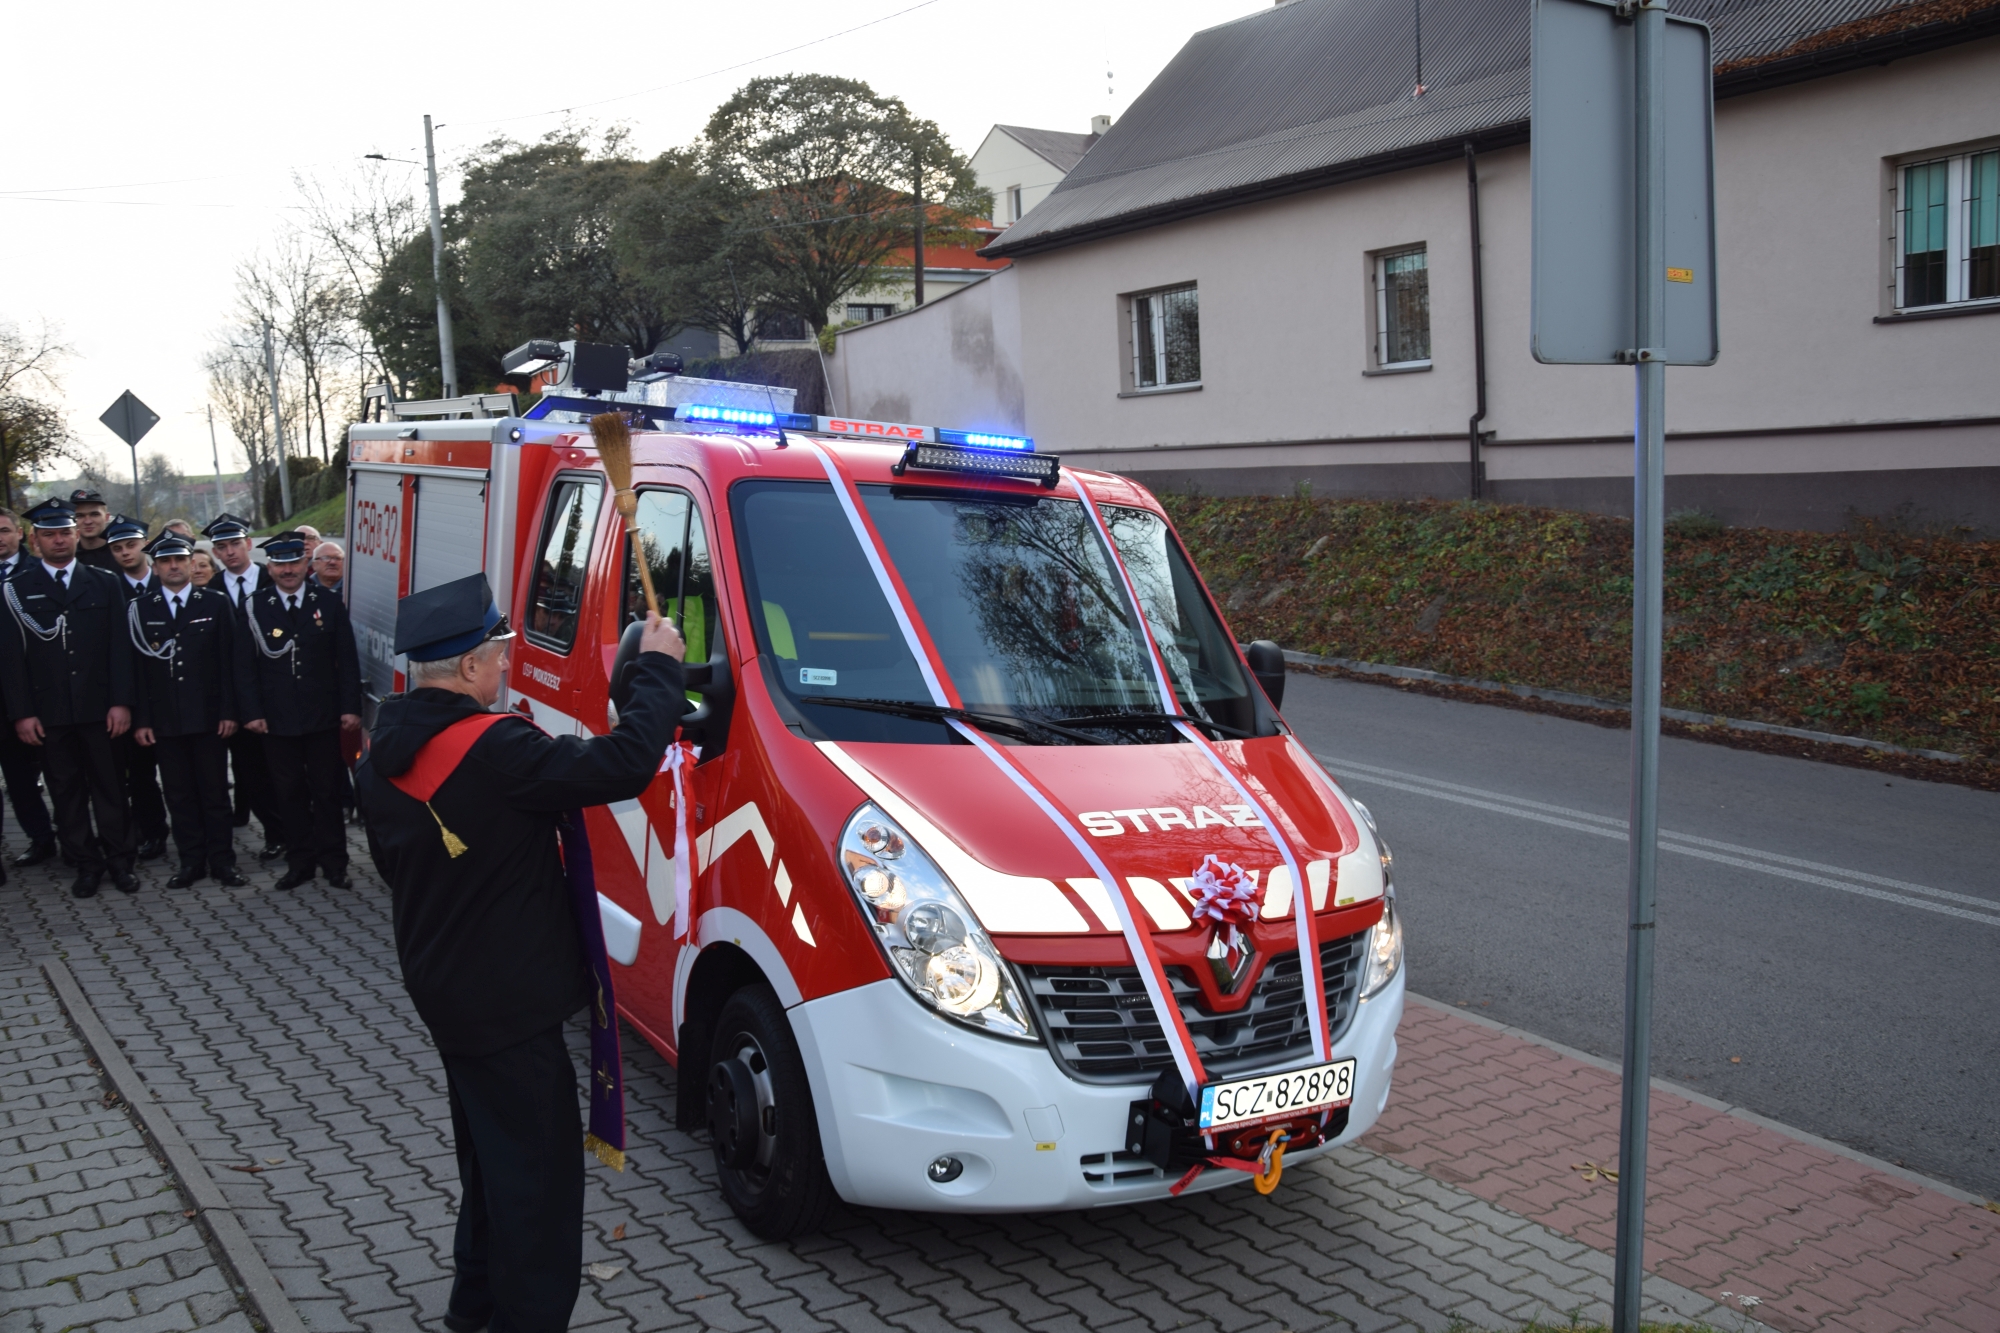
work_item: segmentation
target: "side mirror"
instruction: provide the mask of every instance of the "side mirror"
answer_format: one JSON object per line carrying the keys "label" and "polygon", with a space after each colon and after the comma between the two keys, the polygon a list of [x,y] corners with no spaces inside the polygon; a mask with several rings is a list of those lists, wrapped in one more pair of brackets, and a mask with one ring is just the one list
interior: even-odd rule
{"label": "side mirror", "polygon": [[1276,643],[1268,640],[1257,640],[1245,646],[1245,656],[1252,671],[1268,697],[1273,708],[1282,708],[1286,677],[1286,665],[1282,650]]}
{"label": "side mirror", "polygon": [[[680,726],[691,732],[705,727],[719,714],[726,718],[733,695],[731,676],[725,649],[717,642],[708,661],[684,663],[684,676],[687,689],[703,695],[703,702],[681,718]],[[644,622],[635,620],[622,633],[610,672],[609,691],[612,707],[621,712],[629,702]]]}

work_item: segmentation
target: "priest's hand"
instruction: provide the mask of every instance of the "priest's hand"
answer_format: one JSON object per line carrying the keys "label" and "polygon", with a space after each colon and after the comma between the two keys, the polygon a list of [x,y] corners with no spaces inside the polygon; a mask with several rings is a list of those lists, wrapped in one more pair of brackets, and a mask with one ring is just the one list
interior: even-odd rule
{"label": "priest's hand", "polygon": [[130,710],[126,707],[114,705],[107,711],[106,724],[108,734],[114,738],[124,735],[130,728],[131,724]]}

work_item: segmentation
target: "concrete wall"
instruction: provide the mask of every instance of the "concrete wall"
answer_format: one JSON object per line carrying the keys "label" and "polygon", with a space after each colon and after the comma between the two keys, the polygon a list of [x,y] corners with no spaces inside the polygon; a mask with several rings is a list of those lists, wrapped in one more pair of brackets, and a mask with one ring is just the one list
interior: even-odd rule
{"label": "concrete wall", "polygon": [[[1152,484],[1246,494],[1282,490],[1309,479],[1319,494],[1464,495],[1468,488],[1466,428],[1473,404],[1469,228],[1464,167],[1456,163],[1396,173],[1017,260],[1027,430],[1069,459],[1138,476]],[[1711,509],[1733,522],[1830,528],[1858,512],[2000,531],[2000,313],[1879,324],[1892,307],[1890,228],[1894,158],[2000,140],[2000,41],[1988,41],[1720,103],[1716,110],[1722,359],[1713,367],[1668,370],[1669,505]],[[1620,368],[1540,366],[1529,357],[1529,152],[1524,146],[1480,158],[1491,442],[1485,450],[1488,495],[1617,512],[1629,506],[1632,371]],[[1119,294],[1190,281],[1200,285],[1202,387],[1197,391],[1121,397],[1124,341]],[[1434,367],[1417,373],[1371,375],[1370,252],[1419,242],[1428,245]],[[913,407],[941,400],[942,384],[912,385],[862,343],[853,373],[887,402],[903,382]],[[914,317],[945,322],[946,303]]]}
{"label": "concrete wall", "polygon": [[863,418],[1019,434],[1027,431],[1027,414],[1020,359],[1022,336],[1017,270],[1010,267],[911,311],[839,334],[827,368],[840,413]]}

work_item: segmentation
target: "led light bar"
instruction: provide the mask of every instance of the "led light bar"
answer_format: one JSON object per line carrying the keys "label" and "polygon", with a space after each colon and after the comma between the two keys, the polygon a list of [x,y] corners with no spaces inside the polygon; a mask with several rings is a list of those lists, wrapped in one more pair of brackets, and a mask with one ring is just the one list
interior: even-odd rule
{"label": "led light bar", "polygon": [[676,420],[697,421],[710,421],[731,424],[770,427],[778,426],[781,414],[771,411],[702,404],[690,404],[677,407],[675,413]]}
{"label": "led light bar", "polygon": [[900,477],[909,468],[990,474],[1036,481],[1046,488],[1053,489],[1059,480],[1060,460],[1054,455],[956,447],[951,445],[915,443],[911,445],[891,470]]}
{"label": "led light bar", "polygon": [[937,433],[937,440],[943,444],[975,449],[1002,450],[1025,453],[1033,453],[1035,446],[1031,438],[965,431],[940,429]]}

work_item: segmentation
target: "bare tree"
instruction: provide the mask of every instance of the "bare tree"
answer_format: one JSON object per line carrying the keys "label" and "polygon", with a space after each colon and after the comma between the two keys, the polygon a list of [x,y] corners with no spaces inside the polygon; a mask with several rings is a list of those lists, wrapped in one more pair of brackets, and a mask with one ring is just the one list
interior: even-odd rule
{"label": "bare tree", "polygon": [[0,324],[0,473],[9,507],[14,504],[18,482],[58,461],[76,458],[80,443],[70,428],[61,401],[60,367],[75,351],[61,339],[60,331],[44,322],[31,333],[10,322]]}
{"label": "bare tree", "polygon": [[387,379],[398,398],[406,393],[360,316],[365,296],[376,289],[397,254],[427,229],[427,220],[418,203],[419,176],[412,166],[380,162],[348,178],[330,182],[320,177],[295,176],[295,184],[304,202],[306,230],[336,263],[344,280],[339,284],[340,307],[336,338],[357,368],[363,384]]}
{"label": "bare tree", "polygon": [[203,360],[209,377],[209,397],[243,451],[255,519],[261,527],[268,517],[262,513],[263,479],[275,474],[275,441],[271,429],[269,388],[261,346],[261,331],[239,328],[221,335]]}
{"label": "bare tree", "polygon": [[327,411],[328,396],[347,390],[359,371],[348,354],[351,301],[340,266],[310,233],[293,230],[280,235],[271,250],[238,266],[238,313],[245,323],[261,325],[267,320],[297,371],[307,410],[301,415],[300,452],[310,454],[316,425],[322,459],[331,462],[331,432]]}

